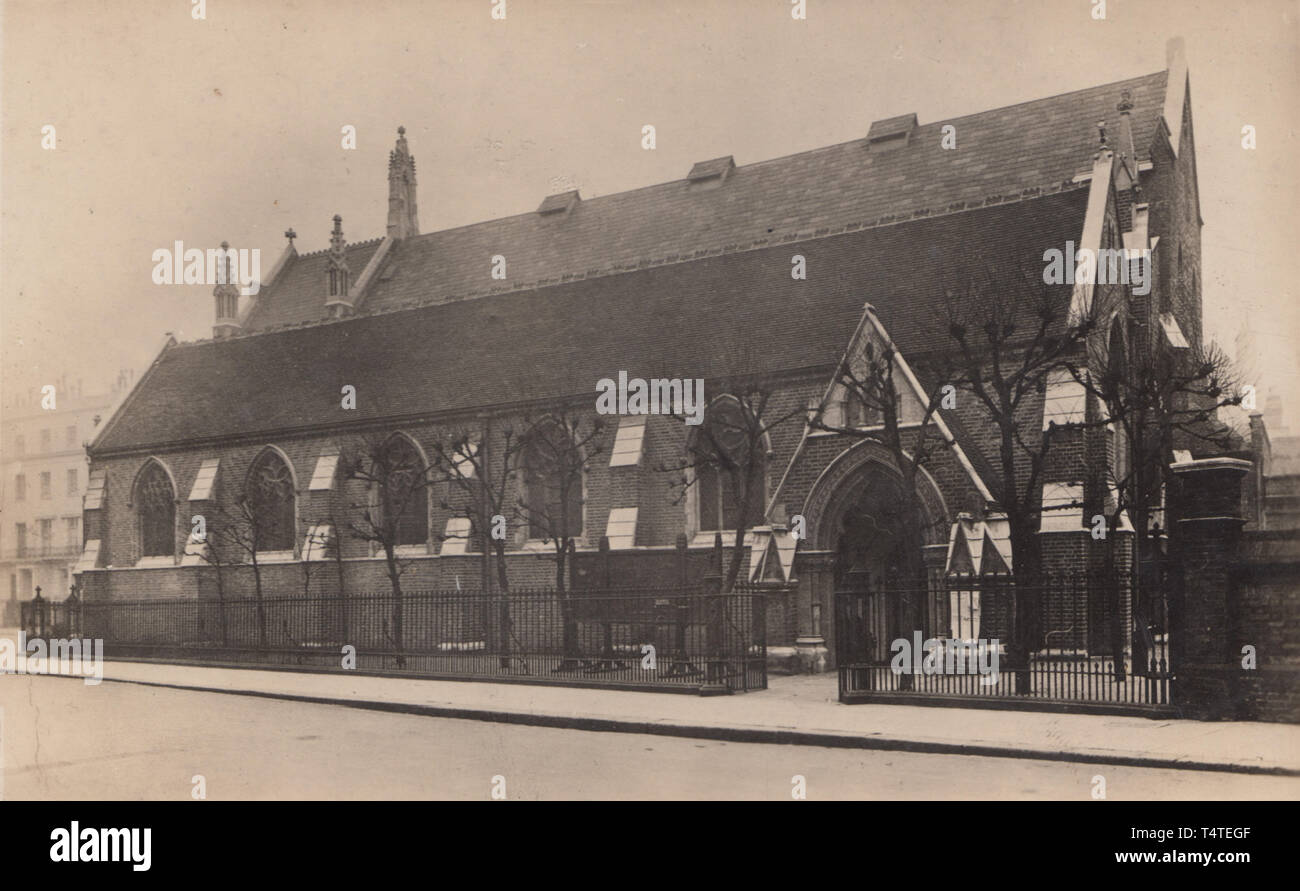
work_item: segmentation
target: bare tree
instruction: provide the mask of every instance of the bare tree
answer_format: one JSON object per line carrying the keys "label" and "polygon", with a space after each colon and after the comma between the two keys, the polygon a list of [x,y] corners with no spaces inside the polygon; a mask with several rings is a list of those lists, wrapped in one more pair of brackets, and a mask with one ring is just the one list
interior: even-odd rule
{"label": "bare tree", "polygon": [[259,556],[266,533],[266,525],[258,515],[254,502],[246,493],[240,493],[233,501],[233,511],[218,503],[215,516],[205,517],[206,546],[201,553],[203,559],[216,569],[217,582],[221,616],[223,646],[227,640],[227,624],[225,606],[225,567],[235,565],[249,565],[253,576],[259,646],[265,648],[268,644],[263,586]]}
{"label": "bare tree", "polygon": [[962,399],[972,399],[979,419],[993,429],[997,443],[998,491],[991,494],[1007,520],[1017,583],[1011,590],[1012,637],[1007,656],[1019,674],[1018,686],[1028,690],[1028,655],[1036,640],[1040,608],[1041,556],[1038,536],[1044,477],[1050,453],[1064,429],[1056,424],[1038,425],[1034,412],[1053,372],[1086,362],[1086,345],[1096,326],[1094,320],[1110,305],[1099,288],[1088,307],[1073,305],[1070,288],[1044,283],[1042,275],[1019,266],[1000,274],[977,258],[953,274],[955,286],[945,289],[948,333],[957,370],[955,385]]}
{"label": "bare tree", "polygon": [[[1133,593],[1134,661],[1143,665],[1154,644],[1151,627],[1162,618],[1153,613],[1164,591],[1157,566],[1166,559],[1177,566],[1181,549],[1181,525],[1177,521],[1181,481],[1172,469],[1176,449],[1224,452],[1240,447],[1241,435],[1219,419],[1218,409],[1240,405],[1242,398],[1235,366],[1225,352],[1213,344],[1173,345],[1163,338],[1144,344],[1124,344],[1123,329],[1116,327],[1108,339],[1096,338],[1090,344],[1088,368],[1072,370],[1076,383],[1105,409],[1104,417],[1111,434],[1114,459],[1094,468],[1093,490],[1107,496],[1106,529],[1117,530],[1126,515],[1132,520],[1134,532],[1131,586]],[[1106,566],[1116,566],[1115,536],[1106,536]],[[1112,645],[1118,654],[1124,642],[1118,632]],[[1163,535],[1168,553],[1158,554],[1158,539]]]}
{"label": "bare tree", "polygon": [[[1041,283],[1041,278],[1018,267],[1012,274],[994,275],[987,265],[972,264],[956,275],[961,287],[947,289],[948,332],[959,366],[958,389],[973,399],[976,413],[996,431],[1000,490],[995,495],[996,504],[1007,516],[1017,579],[1012,607],[1015,631],[1008,655],[1023,669],[1041,618],[1036,585],[1042,578],[1037,532],[1042,515],[1042,488],[1052,450],[1068,431],[1112,430],[1114,461],[1098,460],[1094,450],[1085,473],[1083,507],[1108,505],[1107,530],[1115,530],[1129,508],[1137,526],[1136,546],[1141,549],[1153,500],[1177,490],[1178,480],[1170,468],[1177,442],[1199,441],[1225,447],[1232,433],[1215,419],[1216,408],[1237,403],[1230,366],[1220,350],[1198,346],[1173,349],[1155,339],[1128,355],[1113,332],[1129,320],[1130,298],[1124,286],[1098,284],[1089,292]],[[1065,379],[1083,387],[1083,410],[1062,425],[1053,420],[1041,427],[1031,415],[1050,382]],[[1112,617],[1118,617],[1118,587],[1111,583],[1106,597]],[[1112,622],[1112,644],[1118,657],[1124,644],[1117,620]],[[1109,552],[1102,565],[1115,566],[1114,537],[1107,534]],[[1134,621],[1142,622],[1140,597]],[[1122,660],[1116,659],[1116,671],[1123,673]]]}
{"label": "bare tree", "polygon": [[218,602],[218,614],[222,648],[228,646],[228,618],[226,612],[225,581],[225,563],[223,550],[220,543],[214,534],[215,530],[210,523],[208,518],[204,516],[204,531],[201,539],[193,542],[200,545],[199,555],[205,562],[214,567]]}
{"label": "bare tree", "polygon": [[497,586],[504,592],[509,590],[508,565],[506,559],[508,536],[492,534],[493,527],[508,526],[519,517],[517,492],[522,439],[513,424],[505,423],[496,432],[486,418],[479,428],[460,428],[431,443],[430,470],[436,481],[447,483],[447,494],[439,503],[442,509],[468,521],[469,530],[465,535],[490,549],[494,559]]}
{"label": "bare tree", "polygon": [[365,483],[367,500],[351,505],[349,527],[352,536],[382,549],[392,594],[392,627],[390,641],[397,651],[398,666],[404,666],[403,597],[401,578],[407,566],[398,551],[411,523],[418,529],[421,523],[427,524],[427,511],[421,516],[416,515],[425,504],[426,493],[433,480],[428,468],[408,441],[399,436],[376,433],[362,435],[340,447],[340,473],[343,479]]}
{"label": "bare tree", "polygon": [[575,606],[568,582],[568,574],[577,539],[582,534],[585,477],[588,469],[602,454],[606,422],[600,415],[588,416],[575,407],[558,407],[548,414],[529,420],[520,440],[523,492],[518,504],[520,515],[528,525],[530,537],[551,543],[554,550],[556,589],[563,621],[563,670],[574,669],[579,652]]}
{"label": "bare tree", "polygon": [[481,545],[484,557],[483,587],[485,594],[492,589],[492,567],[486,564],[490,561],[495,566],[498,607],[495,643],[503,667],[508,666],[511,636],[507,550],[508,538],[506,531],[520,516],[518,501],[519,468],[524,442],[512,423],[504,423],[497,430],[486,416],[478,428],[459,428],[432,443],[430,459],[431,472],[436,479],[447,484],[447,493],[440,506],[454,516],[465,519],[469,528],[464,534]]}
{"label": "bare tree", "polygon": [[680,503],[693,487],[698,496],[712,499],[716,493],[719,503],[717,521],[719,526],[726,525],[728,508],[734,538],[722,584],[722,593],[731,593],[738,582],[745,555],[747,529],[765,522],[768,449],[771,431],[792,420],[806,418],[807,406],[801,403],[782,404],[772,383],[762,376],[740,373],[716,380],[713,391],[716,395],[707,408],[703,422],[683,429],[685,441],[680,461],[661,463],[658,469],[673,475],[670,481]]}
{"label": "bare tree", "polygon": [[308,538],[304,544],[302,558],[299,562],[302,581],[302,592],[304,600],[312,597],[311,580],[316,576],[319,562],[324,559],[328,559],[333,548],[332,542],[328,540],[318,540],[317,534],[309,534]]}

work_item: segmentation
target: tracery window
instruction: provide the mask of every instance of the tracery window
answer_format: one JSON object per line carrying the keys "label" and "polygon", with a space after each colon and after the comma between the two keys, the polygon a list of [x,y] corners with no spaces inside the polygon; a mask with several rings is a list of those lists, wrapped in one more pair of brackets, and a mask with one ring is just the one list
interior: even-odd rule
{"label": "tracery window", "polygon": [[397,435],[388,440],[385,446],[388,469],[380,487],[380,508],[382,517],[395,517],[395,544],[400,545],[424,545],[428,540],[428,507],[429,489],[426,483],[427,468],[419,452],[406,436]]}
{"label": "tracery window", "polygon": [[258,551],[282,551],[293,550],[295,541],[295,494],[291,470],[280,454],[268,448],[255,461],[250,469],[246,485],[246,493],[255,530],[255,545]]}
{"label": "tracery window", "polygon": [[170,478],[165,469],[156,461],[150,461],[138,477],[133,500],[136,506],[142,557],[174,556],[176,547],[175,518],[175,495]]}
{"label": "tracery window", "polygon": [[529,522],[529,537],[536,539],[557,539],[564,536],[575,537],[581,535],[583,524],[583,462],[576,443],[560,424],[552,421],[541,425],[532,432],[524,452],[524,472],[525,504]]}
{"label": "tracery window", "polygon": [[765,507],[766,451],[760,441],[757,454],[751,461],[749,452],[754,436],[744,408],[733,398],[724,398],[715,401],[707,410],[702,430],[692,435],[691,448],[696,480],[699,530],[709,532],[735,530],[741,515],[746,473],[752,474],[747,485],[750,489],[745,527],[762,524]]}

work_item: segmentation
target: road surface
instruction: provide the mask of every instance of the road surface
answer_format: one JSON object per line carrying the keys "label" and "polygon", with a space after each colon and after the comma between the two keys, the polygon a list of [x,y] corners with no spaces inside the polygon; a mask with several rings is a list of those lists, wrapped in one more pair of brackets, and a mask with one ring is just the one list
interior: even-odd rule
{"label": "road surface", "polygon": [[388,713],[348,707],[106,682],[95,687],[58,677],[0,675],[0,705],[3,709],[2,795],[6,800],[190,799],[195,776],[202,776],[207,799],[393,799],[484,800],[503,785],[507,800],[601,799],[791,800],[794,776],[804,777],[807,799],[974,799],[1092,799],[1093,776],[1105,776],[1107,799],[1300,799],[1300,779],[1213,772],[1103,766],[1021,759],[922,754],[696,740],[662,736],[555,729]]}

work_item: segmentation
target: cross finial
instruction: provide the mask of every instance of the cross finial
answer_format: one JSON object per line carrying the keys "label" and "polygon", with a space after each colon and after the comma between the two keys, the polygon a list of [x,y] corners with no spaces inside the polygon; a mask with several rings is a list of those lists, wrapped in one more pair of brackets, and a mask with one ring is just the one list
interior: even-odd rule
{"label": "cross finial", "polygon": [[404,135],[406,131],[404,126],[399,125],[398,130],[399,137],[400,136],[404,136]]}
{"label": "cross finial", "polygon": [[284,232],[284,236],[289,240],[290,246],[293,246],[293,242],[297,235],[297,234],[291,227]]}
{"label": "cross finial", "polygon": [[1103,120],[1097,122],[1100,138],[1100,145],[1103,149],[1107,147],[1107,139],[1105,129],[1105,121]]}
{"label": "cross finial", "polygon": [[1131,91],[1125,89],[1121,94],[1121,98],[1116,107],[1121,114],[1128,114],[1134,107]]}

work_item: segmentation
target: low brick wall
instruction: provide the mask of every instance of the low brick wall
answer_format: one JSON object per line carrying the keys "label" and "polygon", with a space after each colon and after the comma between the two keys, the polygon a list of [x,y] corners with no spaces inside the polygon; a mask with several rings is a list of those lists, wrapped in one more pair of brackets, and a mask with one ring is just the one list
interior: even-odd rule
{"label": "low brick wall", "polygon": [[[217,596],[218,580],[228,597],[252,597],[255,591],[254,570],[249,564],[216,567],[208,565],[86,570],[81,576],[81,593],[88,601],[111,600],[192,599]],[[346,559],[340,564],[332,560],[265,563],[259,567],[263,594],[270,599],[334,594],[342,588],[350,593],[388,592],[391,588],[384,559]],[[403,558],[402,587],[407,591],[470,589],[482,589],[483,562],[480,555],[457,556],[423,556]],[[552,588],[555,584],[555,563],[551,553],[513,553],[506,559],[512,588]]]}
{"label": "low brick wall", "polygon": [[1233,617],[1231,636],[1233,654],[1240,654],[1245,646],[1254,647],[1257,668],[1251,669],[1234,667],[1237,719],[1300,723],[1300,531],[1249,532],[1244,536],[1242,564],[1230,597],[1230,613]]}

